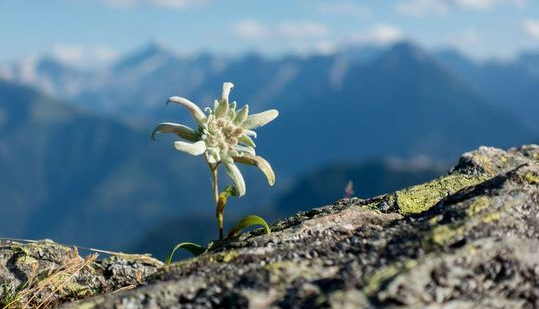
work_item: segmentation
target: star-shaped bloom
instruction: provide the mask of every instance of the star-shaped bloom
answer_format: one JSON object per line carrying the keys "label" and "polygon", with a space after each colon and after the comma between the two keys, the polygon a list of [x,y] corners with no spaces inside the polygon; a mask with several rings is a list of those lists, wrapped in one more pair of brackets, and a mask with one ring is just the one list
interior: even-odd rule
{"label": "star-shaped bloom", "polygon": [[256,166],[264,173],[270,185],[275,184],[275,175],[269,163],[263,158],[255,154],[255,144],[251,138],[256,138],[256,133],[252,130],[265,125],[275,119],[278,115],[278,111],[274,109],[255,114],[249,115],[249,106],[247,105],[236,111],[236,102],[229,103],[229,94],[234,85],[229,82],[224,82],[221,98],[214,101],[214,108],[207,107],[204,112],[194,103],[184,98],[175,96],[169,98],[167,103],[177,103],[187,108],[198,125],[197,130],[184,125],[166,122],[156,126],[151,136],[154,140],[156,133],[174,133],[186,141],[177,141],[173,144],[177,150],[196,156],[203,155],[208,163],[215,166],[223,163],[237,191],[238,196],[243,196],[246,191],[245,182],[241,173],[235,163],[239,163]]}

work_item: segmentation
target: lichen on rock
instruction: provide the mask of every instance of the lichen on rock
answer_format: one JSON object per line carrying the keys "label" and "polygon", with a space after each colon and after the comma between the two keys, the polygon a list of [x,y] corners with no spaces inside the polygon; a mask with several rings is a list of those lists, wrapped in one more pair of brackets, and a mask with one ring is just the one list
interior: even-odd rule
{"label": "lichen on rock", "polygon": [[49,240],[25,243],[1,240],[0,245],[0,306],[8,308],[53,307],[61,303],[67,302],[138,285],[143,282],[145,277],[154,272],[162,263],[147,256],[134,256],[126,254],[113,255],[100,261],[94,253],[84,257],[80,256],[77,248],[58,244]]}
{"label": "lichen on rock", "polygon": [[[366,200],[357,198],[343,199],[331,205],[302,212],[274,224],[271,236],[255,231],[226,242],[215,242],[204,255],[163,267],[144,279],[142,284],[133,289],[99,295],[76,302],[64,304],[64,308],[223,308],[367,308],[381,307],[402,308],[494,308],[539,308],[539,183],[535,178],[539,173],[539,146],[530,145],[506,150],[486,147],[464,154],[448,174],[430,182]],[[34,263],[30,257],[25,263]]]}

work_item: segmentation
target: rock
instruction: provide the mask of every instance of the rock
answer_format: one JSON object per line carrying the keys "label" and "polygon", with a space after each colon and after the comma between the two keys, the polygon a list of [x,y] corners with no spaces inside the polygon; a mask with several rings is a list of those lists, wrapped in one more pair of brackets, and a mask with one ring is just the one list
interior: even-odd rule
{"label": "rock", "polygon": [[539,146],[531,145],[505,151],[484,147],[463,155],[456,166],[446,175],[432,181],[396,192],[366,200],[355,198],[341,200],[332,205],[303,212],[274,224],[270,236],[256,230],[224,243],[213,243],[208,253],[161,268],[149,276],[136,288],[97,296],[71,303],[64,304],[64,308],[308,308],[369,308],[378,307],[403,308],[539,308]]}
{"label": "rock", "polygon": [[48,240],[26,243],[1,240],[0,245],[0,306],[12,308],[42,307],[49,308],[62,303],[95,295],[131,288],[143,282],[144,278],[156,271],[163,263],[148,256],[140,255],[117,254],[100,261],[95,253],[85,257],[81,257],[76,248],[61,245]]}

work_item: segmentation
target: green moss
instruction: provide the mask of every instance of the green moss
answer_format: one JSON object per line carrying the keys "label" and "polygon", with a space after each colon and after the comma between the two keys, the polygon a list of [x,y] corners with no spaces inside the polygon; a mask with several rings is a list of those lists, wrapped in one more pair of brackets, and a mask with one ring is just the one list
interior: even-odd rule
{"label": "green moss", "polygon": [[268,278],[268,282],[275,285],[280,285],[284,287],[289,285],[296,280],[300,278],[310,281],[322,278],[332,278],[339,269],[336,267],[329,267],[320,261],[311,260],[309,261],[293,261],[277,262],[265,265],[263,269],[267,272]]}
{"label": "green moss", "polygon": [[501,216],[501,213],[497,212],[495,212],[486,215],[482,217],[482,222],[487,223],[494,221],[499,220]]}
{"label": "green moss", "polygon": [[[497,220],[501,217],[501,212],[488,212],[482,216],[478,216],[477,214],[488,208],[490,203],[488,198],[484,197],[480,197],[470,203],[466,209],[467,218],[461,220],[450,224],[436,226],[428,233],[423,242],[424,247],[428,248],[433,245],[438,246],[445,246],[454,243],[456,239],[463,236],[465,232],[477,226],[481,223],[488,223]],[[432,224],[436,224],[438,222],[431,222]]]}
{"label": "green moss", "polygon": [[483,169],[483,170],[489,174],[494,175],[496,174],[496,170],[492,163],[492,158],[489,157],[484,155],[480,154],[480,152],[473,152],[473,158]]}
{"label": "green moss", "polygon": [[113,256],[124,259],[125,260],[130,262],[141,263],[146,263],[151,265],[160,266],[162,265],[162,262],[152,257],[151,255],[147,254],[130,254],[118,252],[110,252],[111,256]]}
{"label": "green moss", "polygon": [[485,175],[474,176],[462,174],[455,174],[451,175],[447,175],[427,183],[415,186],[396,192],[396,201],[401,213],[406,214],[419,213],[429,209],[443,198],[464,188],[478,184],[487,179],[489,177]]}
{"label": "green moss", "polygon": [[92,309],[96,307],[97,303],[95,303],[88,301],[90,302],[86,302],[81,304],[76,307],[78,309]]}
{"label": "green moss", "polygon": [[327,307],[334,308],[368,308],[372,307],[368,301],[365,294],[361,291],[351,288],[353,289],[338,290],[333,292],[329,294]]}
{"label": "green moss", "polygon": [[523,178],[524,178],[525,181],[531,184],[539,184],[539,177],[538,175],[531,172],[529,172],[525,174]]}
{"label": "green moss", "polygon": [[481,212],[484,209],[488,207],[489,203],[489,199],[483,196],[477,199],[470,204],[466,210],[466,213],[468,217],[472,217],[477,214]]}
{"label": "green moss", "polygon": [[223,262],[228,263],[235,259],[239,256],[239,253],[236,251],[228,251],[223,257]]}
{"label": "green moss", "polygon": [[363,207],[373,210],[378,210],[378,206],[379,202],[374,202],[370,203],[360,206]]}
{"label": "green moss", "polygon": [[92,309],[96,307],[104,302],[104,299],[102,298],[94,298],[96,299],[91,299],[87,301],[79,303],[73,308],[80,309]]}
{"label": "green moss", "polygon": [[437,224],[438,223],[442,220],[443,216],[439,215],[435,216],[434,216],[429,219],[429,223],[433,224]]}
{"label": "green moss", "polygon": [[453,225],[441,225],[434,228],[428,238],[430,242],[436,245],[442,246],[450,244],[459,236],[463,235],[464,231],[464,227],[460,225],[455,224]]}
{"label": "green moss", "polygon": [[41,241],[35,242],[22,244],[18,243],[12,243],[9,248],[18,255],[18,259],[25,257],[38,257],[41,259],[47,257],[54,259],[54,256],[58,256],[60,257],[71,252],[76,249],[65,246],[49,241]]}
{"label": "green moss", "polygon": [[28,255],[24,255],[17,259],[17,263],[18,262],[25,264],[37,264],[38,262],[38,260],[33,257]]}
{"label": "green moss", "polygon": [[208,256],[208,261],[212,263],[219,263],[221,262],[228,263],[240,256],[239,252],[234,250],[230,250],[230,251],[221,252],[213,254]]}
{"label": "green moss", "polygon": [[[53,281],[58,282],[58,286],[61,286],[61,289],[58,289],[58,293],[60,297],[67,297],[79,299],[80,298],[90,296],[94,294],[94,293],[90,287],[81,284],[77,282],[76,278],[70,273],[58,273]],[[43,279],[47,280],[48,278]]]}
{"label": "green moss", "polygon": [[286,285],[295,280],[299,277],[303,275],[307,275],[307,273],[300,272],[301,266],[296,263],[290,262],[275,262],[277,263],[272,263],[265,266],[264,268],[268,273],[268,279],[270,283],[275,284],[279,284]]}
{"label": "green moss", "polygon": [[16,254],[25,256],[30,255],[30,253],[26,246],[21,244],[15,243],[14,243],[10,245],[10,249]]}
{"label": "green moss", "polygon": [[401,262],[389,265],[384,267],[376,272],[371,276],[367,280],[366,286],[364,288],[365,294],[370,294],[374,293],[379,290],[381,285],[385,282],[394,277],[399,273],[405,270],[411,269],[417,266],[418,264],[417,260],[413,260],[409,259],[403,263]]}

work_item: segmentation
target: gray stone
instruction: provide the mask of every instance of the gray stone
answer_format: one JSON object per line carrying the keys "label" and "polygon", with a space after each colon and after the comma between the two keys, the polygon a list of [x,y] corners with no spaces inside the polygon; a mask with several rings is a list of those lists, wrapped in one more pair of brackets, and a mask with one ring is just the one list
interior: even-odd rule
{"label": "gray stone", "polygon": [[352,308],[539,308],[539,146],[531,145],[506,151],[484,147],[464,155],[449,173],[430,182],[367,200],[355,198],[341,200],[332,205],[303,212],[274,224],[271,236],[255,231],[222,243],[213,243],[208,253],[161,268],[146,278],[137,288],[99,295],[63,305],[66,308]]}
{"label": "gray stone", "polygon": [[0,307],[18,308],[37,307],[53,307],[58,304],[74,300],[134,287],[142,283],[145,277],[151,274],[164,264],[159,261],[144,255],[116,254],[102,260],[97,259],[97,255],[92,254],[86,257],[81,257],[76,248],[58,244],[48,240],[26,243],[2,240],[0,244]]}

